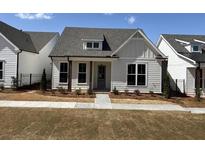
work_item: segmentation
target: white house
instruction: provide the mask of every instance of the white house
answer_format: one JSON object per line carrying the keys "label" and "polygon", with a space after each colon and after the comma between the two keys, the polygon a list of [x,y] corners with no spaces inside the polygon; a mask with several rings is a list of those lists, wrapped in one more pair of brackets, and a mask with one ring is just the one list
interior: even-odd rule
{"label": "white house", "polygon": [[82,28],[66,27],[63,32],[59,40],[50,55],[53,63],[52,68],[52,88],[55,89],[59,87],[62,87],[71,91],[81,88],[83,90],[92,89],[98,91],[111,91],[116,87],[117,90],[122,91],[127,90],[131,92],[138,90],[143,93],[147,93],[150,91],[157,93],[161,93],[162,85],[162,61],[166,58],[147,37],[141,29],[117,29],[95,28]]}
{"label": "white house", "polygon": [[[199,76],[200,80],[199,87],[203,89],[202,90],[203,94],[205,91],[205,58],[205,35],[186,35],[166,34],[162,34],[159,39],[157,46],[160,50],[161,52],[167,56],[168,56],[168,68],[167,68],[169,73],[172,78],[172,84],[171,84],[173,89],[179,89],[180,91],[189,95],[193,95],[195,93],[196,83],[196,69],[198,68],[200,71]],[[179,88],[174,88],[177,86]]]}
{"label": "white house", "polygon": [[40,75],[45,67],[48,78],[51,77],[51,61],[49,57],[48,57],[51,51],[55,45],[59,37],[59,33],[47,32],[26,32],[15,28],[0,21],[0,84],[7,88],[10,88],[12,84],[12,77],[18,78],[20,87],[30,81],[28,77],[28,81],[22,81],[26,75],[28,76],[31,74],[33,75],[32,79],[32,83],[39,82],[40,80]]}

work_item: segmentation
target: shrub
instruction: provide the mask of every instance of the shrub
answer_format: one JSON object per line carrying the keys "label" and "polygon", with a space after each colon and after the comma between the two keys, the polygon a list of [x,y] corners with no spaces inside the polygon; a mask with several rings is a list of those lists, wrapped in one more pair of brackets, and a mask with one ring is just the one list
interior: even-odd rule
{"label": "shrub", "polygon": [[43,72],[40,85],[40,89],[43,91],[46,91],[47,89],[47,82],[45,69],[44,68]]}
{"label": "shrub", "polygon": [[62,94],[66,94],[66,90],[62,87],[57,87],[59,93],[60,92]]}
{"label": "shrub", "polygon": [[77,89],[75,91],[76,96],[77,95],[81,95],[81,88]]}
{"label": "shrub", "polygon": [[201,101],[202,89],[200,88],[196,88],[195,91],[195,97],[196,101]]}
{"label": "shrub", "polygon": [[88,96],[89,95],[93,95],[93,90],[89,88],[87,91]]}
{"label": "shrub", "polygon": [[140,95],[140,91],[138,90],[136,90],[134,91],[135,95],[139,96]]}
{"label": "shrub", "polygon": [[18,82],[17,78],[13,76],[12,78],[11,76],[12,82],[12,88],[13,88],[17,89],[18,87]]}
{"label": "shrub", "polygon": [[125,95],[129,95],[129,91],[128,90],[124,90]]}
{"label": "shrub", "polygon": [[119,95],[119,92],[116,88],[115,86],[113,90],[114,95]]}
{"label": "shrub", "polygon": [[150,90],[149,93],[151,96],[154,96],[154,92]]}
{"label": "shrub", "polygon": [[170,99],[170,79],[168,75],[169,74],[167,74],[164,79],[164,83],[163,92],[164,97],[168,99],[169,97]]}
{"label": "shrub", "polygon": [[0,89],[1,91],[4,90],[4,84],[0,84]]}

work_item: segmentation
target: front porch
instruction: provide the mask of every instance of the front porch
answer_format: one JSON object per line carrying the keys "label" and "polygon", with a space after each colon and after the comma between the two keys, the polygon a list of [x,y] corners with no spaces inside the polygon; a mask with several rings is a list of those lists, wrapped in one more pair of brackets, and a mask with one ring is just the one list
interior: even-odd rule
{"label": "front porch", "polygon": [[[59,66],[59,81],[57,87],[64,87],[62,88],[67,89],[70,91],[74,91],[78,89],[81,89],[81,91],[85,92],[89,89],[94,91],[97,92],[109,92],[111,89],[111,67],[113,58],[89,58],[71,57],[67,58],[67,62],[65,62],[65,60],[58,60],[58,64],[55,65]],[[65,69],[61,68],[61,63],[65,63]],[[66,76],[61,74],[65,72]],[[65,80],[65,83],[60,82]],[[66,66],[67,63],[67,67]]]}

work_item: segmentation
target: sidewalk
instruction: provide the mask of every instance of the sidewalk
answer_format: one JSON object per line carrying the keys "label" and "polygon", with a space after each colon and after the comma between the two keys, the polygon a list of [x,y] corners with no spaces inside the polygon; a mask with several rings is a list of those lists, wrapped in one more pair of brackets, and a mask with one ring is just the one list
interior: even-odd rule
{"label": "sidewalk", "polygon": [[175,104],[123,104],[113,103],[108,106],[107,105],[103,106],[105,105],[100,106],[99,104],[94,103],[90,103],[70,102],[56,102],[36,101],[0,101],[0,107],[12,107],[31,108],[55,108],[82,109],[107,109],[134,110],[140,110],[159,111],[175,111],[190,112],[196,114],[205,114],[205,108],[185,108]]}

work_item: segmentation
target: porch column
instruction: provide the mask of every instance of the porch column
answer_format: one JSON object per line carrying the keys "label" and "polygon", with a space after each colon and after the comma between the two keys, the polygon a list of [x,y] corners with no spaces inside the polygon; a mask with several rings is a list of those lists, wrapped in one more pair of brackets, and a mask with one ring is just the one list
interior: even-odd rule
{"label": "porch column", "polygon": [[195,71],[195,78],[196,82],[195,80],[195,86],[196,90],[200,88],[200,64],[199,62],[198,66]]}
{"label": "porch column", "polygon": [[91,90],[92,88],[92,61],[90,61],[90,79],[89,86]]}
{"label": "porch column", "polygon": [[68,57],[68,65],[69,63],[68,72],[68,91],[71,92],[72,91],[71,87],[72,89],[72,62],[71,59],[70,61]]}

